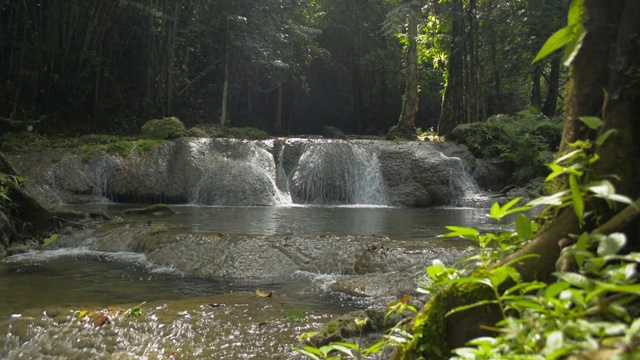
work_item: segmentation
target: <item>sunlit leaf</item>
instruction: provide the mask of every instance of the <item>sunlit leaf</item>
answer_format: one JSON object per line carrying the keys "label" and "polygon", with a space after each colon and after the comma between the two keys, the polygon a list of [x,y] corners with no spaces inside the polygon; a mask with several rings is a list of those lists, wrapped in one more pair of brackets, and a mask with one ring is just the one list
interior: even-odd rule
{"label": "sunlit leaf", "polygon": [[569,182],[571,191],[573,207],[581,226],[584,220],[583,216],[584,214],[584,202],[582,196],[581,190],[577,180],[576,176],[572,174],[569,178]]}
{"label": "sunlit leaf", "polygon": [[589,287],[589,279],[585,276],[580,274],[569,272],[554,272],[553,275],[569,283],[574,286],[579,288],[586,289]]}
{"label": "sunlit leaf", "polygon": [[604,124],[602,120],[600,118],[596,117],[587,116],[583,116],[578,118],[580,120],[591,129],[597,130],[599,128]]}
{"label": "sunlit leaf", "polygon": [[472,304],[456,307],[456,308],[450,311],[445,314],[445,318],[456,313],[463,311],[486,305],[497,304],[497,300],[483,300]]}
{"label": "sunlit leaf", "polygon": [[262,291],[258,289],[257,288],[255,292],[258,297],[265,298],[270,298],[274,295],[273,294],[272,292],[267,293]]}
{"label": "sunlit leaf", "polygon": [[392,307],[396,305],[402,304],[406,304],[409,300],[413,298],[413,295],[408,295],[396,301],[394,301],[386,305],[387,308]]}
{"label": "sunlit leaf", "polygon": [[556,160],[555,159],[555,163],[558,164],[577,156],[581,155],[584,152],[580,149],[569,152]]}
{"label": "sunlit leaf", "polygon": [[43,240],[44,245],[49,245],[54,242],[59,238],[59,235],[57,234],[52,234],[51,236]]}
{"label": "sunlit leaf", "polygon": [[559,281],[549,285],[545,290],[545,294],[544,292],[545,299],[553,298],[569,287],[571,286],[571,284],[565,281]]}
{"label": "sunlit leaf", "polygon": [[606,236],[596,237],[599,241],[597,251],[597,255],[603,257],[601,256],[613,255],[617,254],[625,245],[627,240],[625,233],[614,233]]}
{"label": "sunlit leaf", "polygon": [[570,43],[574,38],[574,34],[570,26],[567,26],[557,31],[550,37],[546,41],[533,60],[532,65],[555,51]]}
{"label": "sunlit leaf", "polygon": [[453,226],[446,226],[447,229],[452,231],[446,234],[440,235],[437,237],[462,237],[471,240],[477,240],[479,233],[477,229],[465,227]]}

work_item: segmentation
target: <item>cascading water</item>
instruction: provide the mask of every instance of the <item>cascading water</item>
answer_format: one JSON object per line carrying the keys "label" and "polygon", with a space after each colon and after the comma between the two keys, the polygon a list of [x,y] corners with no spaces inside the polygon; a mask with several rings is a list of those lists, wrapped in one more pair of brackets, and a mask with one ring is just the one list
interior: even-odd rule
{"label": "cascading water", "polygon": [[93,195],[97,198],[99,203],[109,203],[108,184],[110,172],[107,161],[101,156],[94,167],[94,174],[93,174],[95,182],[93,188]]}
{"label": "cascading water", "polygon": [[300,157],[291,177],[291,190],[294,201],[309,204],[345,204],[386,205],[386,199],[383,180],[377,156],[374,151],[366,151],[357,145],[344,142],[325,142],[321,143],[309,143]]}
{"label": "cascading water", "polygon": [[275,163],[270,152],[257,142],[237,141],[233,140],[225,141],[219,141],[208,139],[200,139],[192,144],[192,157],[198,157],[202,164],[203,172],[190,197],[190,202],[194,204],[205,205],[236,206],[279,205],[291,203],[290,199],[287,194],[280,191],[276,183],[276,172]]}

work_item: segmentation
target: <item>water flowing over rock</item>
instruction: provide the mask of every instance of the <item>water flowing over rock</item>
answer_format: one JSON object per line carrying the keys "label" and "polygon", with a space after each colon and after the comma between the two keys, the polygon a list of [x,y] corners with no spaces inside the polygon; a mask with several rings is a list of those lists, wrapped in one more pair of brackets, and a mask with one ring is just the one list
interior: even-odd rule
{"label": "water flowing over rock", "polygon": [[386,201],[384,182],[376,152],[367,151],[362,147],[345,142],[323,142],[307,144],[295,167],[291,176],[292,180],[291,185],[293,196],[300,202],[310,204],[354,204],[385,205]]}
{"label": "water flowing over rock", "polygon": [[125,157],[103,153],[88,160],[77,154],[55,153],[60,160],[53,163],[54,153],[41,152],[25,154],[14,154],[9,157],[21,173],[34,180],[28,187],[38,199],[52,203],[76,203],[110,201],[145,203],[186,203],[221,206],[267,206],[297,203],[323,205],[384,205],[417,207],[451,205],[473,205],[474,197],[479,191],[470,175],[476,167],[475,160],[466,148],[452,144],[416,142],[400,143],[376,140],[351,140],[283,139],[256,141],[198,138],[183,138],[164,142],[152,148],[142,155],[135,150]]}

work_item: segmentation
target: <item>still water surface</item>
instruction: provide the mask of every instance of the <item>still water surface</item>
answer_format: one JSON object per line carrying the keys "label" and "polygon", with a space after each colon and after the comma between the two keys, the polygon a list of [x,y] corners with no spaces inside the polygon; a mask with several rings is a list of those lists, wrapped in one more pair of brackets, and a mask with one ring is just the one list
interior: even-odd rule
{"label": "still water surface", "polygon": [[[395,240],[412,239],[431,239],[446,232],[445,225],[469,226],[476,227],[488,226],[487,209],[445,207],[447,208],[403,208],[360,206],[339,206],[335,207],[303,206],[235,207],[173,206],[177,214],[169,216],[148,216],[138,218],[149,222],[156,219],[176,225],[182,225],[194,231],[215,232],[227,234],[278,235],[294,234],[299,235],[375,235],[388,236]],[[101,211],[113,216],[122,216],[121,212],[136,205],[112,204],[94,204],[71,207],[87,211]]]}

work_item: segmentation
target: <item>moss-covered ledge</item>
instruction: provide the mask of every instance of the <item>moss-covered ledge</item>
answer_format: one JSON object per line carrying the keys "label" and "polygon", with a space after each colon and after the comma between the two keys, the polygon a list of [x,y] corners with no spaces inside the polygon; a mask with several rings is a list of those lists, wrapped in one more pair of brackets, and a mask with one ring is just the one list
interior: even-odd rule
{"label": "moss-covered ledge", "polygon": [[468,284],[450,285],[436,294],[421,310],[417,315],[411,326],[411,332],[414,338],[408,344],[397,347],[392,356],[393,360],[417,359],[438,360],[450,359],[450,350],[463,346],[468,339],[487,335],[488,331],[482,329],[479,325],[496,323],[501,318],[497,307],[491,306],[478,307],[446,316],[448,312],[460,306],[471,304],[483,300],[493,299],[493,292],[489,287],[478,284]]}

